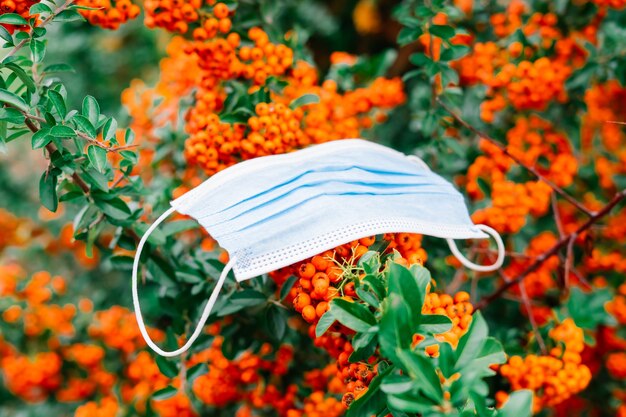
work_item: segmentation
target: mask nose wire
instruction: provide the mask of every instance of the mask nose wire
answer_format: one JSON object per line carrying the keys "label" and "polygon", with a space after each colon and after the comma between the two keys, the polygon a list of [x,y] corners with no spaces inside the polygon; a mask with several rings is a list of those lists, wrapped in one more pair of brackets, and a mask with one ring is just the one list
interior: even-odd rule
{"label": "mask nose wire", "polygon": [[231,258],[224,268],[204,308],[199,321],[191,336],[183,346],[173,351],[165,351],[155,344],[149,335],[146,328],[143,318],[140,305],[138,291],[138,271],[141,252],[147,240],[153,231],[171,214],[176,210],[172,207],[162,214],[147,230],[140,240],[137,249],[134,260],[132,274],[132,296],[135,314],[139,329],[146,343],[153,351],[162,356],[167,357],[172,357],[177,356],[187,351],[200,335],[211,312],[227,276],[232,269],[236,259],[235,257]]}
{"label": "mask nose wire", "polygon": [[496,261],[491,265],[479,265],[470,261],[460,252],[453,239],[446,239],[450,249],[454,256],[465,266],[470,269],[480,272],[488,272],[496,270],[502,266],[505,256],[505,247],[502,238],[496,230],[486,225],[478,224],[476,227],[493,237],[497,246],[497,253],[498,253]]}

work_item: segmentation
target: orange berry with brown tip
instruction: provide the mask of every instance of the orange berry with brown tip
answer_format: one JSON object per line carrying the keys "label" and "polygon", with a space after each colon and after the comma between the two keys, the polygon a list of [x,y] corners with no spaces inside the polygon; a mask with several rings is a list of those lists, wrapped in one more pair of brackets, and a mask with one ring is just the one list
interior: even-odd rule
{"label": "orange berry with brown tip", "polygon": [[313,277],[316,273],[316,269],[314,265],[312,263],[308,262],[306,263],[302,263],[298,269],[299,276],[302,278],[309,279]]}
{"label": "orange berry with brown tip", "polygon": [[218,19],[222,19],[228,17],[229,13],[229,9],[227,5],[223,3],[218,3],[214,6],[213,11],[213,15]]}
{"label": "orange berry with brown tip", "polygon": [[311,305],[306,305],[302,310],[302,316],[307,322],[312,323],[317,319],[316,308]]}
{"label": "orange berry with brown tip", "polygon": [[294,299],[293,303],[294,307],[297,312],[302,312],[304,308],[305,307],[311,304],[311,299],[309,295],[301,292]]}

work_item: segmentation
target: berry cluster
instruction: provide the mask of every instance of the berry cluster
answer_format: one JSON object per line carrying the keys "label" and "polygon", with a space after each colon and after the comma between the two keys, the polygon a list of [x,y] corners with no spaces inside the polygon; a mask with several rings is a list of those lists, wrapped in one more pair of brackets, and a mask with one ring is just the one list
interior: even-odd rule
{"label": "berry cluster", "polygon": [[79,12],[93,25],[99,26],[103,28],[113,30],[118,29],[120,25],[139,16],[141,11],[138,5],[132,3],[131,0],[77,0],[75,4],[90,8],[88,9],[80,9]]}
{"label": "berry cluster", "polygon": [[541,356],[529,355],[523,358],[519,356],[512,356],[507,363],[500,368],[501,375],[507,379],[511,385],[512,390],[529,389],[534,391],[534,399],[533,406],[536,413],[548,406],[553,406],[562,402],[586,388],[591,379],[591,372],[586,365],[581,364],[581,356],[584,346],[584,338],[582,329],[578,328],[569,317],[550,331],[549,335],[554,344],[563,344],[550,349],[550,354]]}

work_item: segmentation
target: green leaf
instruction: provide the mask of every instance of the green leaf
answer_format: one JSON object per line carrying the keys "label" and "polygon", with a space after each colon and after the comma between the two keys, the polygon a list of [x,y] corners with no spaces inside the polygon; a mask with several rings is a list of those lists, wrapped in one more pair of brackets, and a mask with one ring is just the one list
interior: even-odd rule
{"label": "green leaf", "polygon": [[62,138],[72,138],[76,137],[76,132],[70,127],[62,125],[55,125],[57,126],[53,126],[50,130],[50,134],[55,137]]}
{"label": "green leaf", "polygon": [[400,295],[391,292],[388,297],[383,301],[382,306],[383,313],[380,321],[378,334],[380,349],[384,356],[395,363],[399,361],[396,355],[398,347],[406,349],[410,348],[415,328],[411,327],[411,310],[407,304]]}
{"label": "green leaf", "polygon": [[117,130],[117,124],[118,126],[116,119],[112,118],[109,118],[104,125],[103,130],[103,139],[104,141],[108,141],[115,137]]}
{"label": "green leaf", "polygon": [[19,96],[7,90],[0,88],[0,102],[6,103],[16,108],[28,113],[29,107],[25,101]]}
{"label": "green leaf", "polygon": [[173,378],[177,376],[179,372],[177,365],[173,362],[164,357],[157,355],[156,358],[156,363],[159,369],[162,374],[169,378]]}
{"label": "green leaf", "polygon": [[0,37],[6,41],[8,45],[9,46],[13,46],[13,38],[12,36],[4,26],[0,25]]}
{"label": "green leaf", "polygon": [[24,124],[25,118],[23,114],[18,110],[14,108],[10,107],[0,107],[0,120],[15,124],[22,125]]}
{"label": "green leaf", "polygon": [[440,334],[444,333],[448,331],[452,328],[452,322],[449,317],[443,315],[425,314],[421,316],[420,324],[417,329],[416,333],[424,335],[436,334]]}
{"label": "green leaf", "polygon": [[52,136],[49,135],[49,128],[45,128],[40,130],[33,134],[31,141],[33,150],[42,148],[48,144],[52,140]]}
{"label": "green leaf", "polygon": [[0,23],[14,25],[22,26],[24,25],[28,25],[28,23],[23,17],[18,14],[12,13],[6,13],[1,15],[0,16]]}
{"label": "green leaf", "polygon": [[46,48],[45,41],[40,40],[32,39],[29,44],[30,49],[33,62],[38,63],[42,61],[45,55]]}
{"label": "green leaf", "polygon": [[610,315],[605,308],[606,303],[612,299],[613,295],[609,289],[603,289],[595,288],[593,292],[586,293],[577,287],[572,287],[569,298],[567,302],[567,309],[571,317],[578,326],[585,329],[595,329],[599,324],[610,325],[616,325],[614,316]]}
{"label": "green leaf", "polygon": [[156,401],[164,400],[170,398],[174,396],[178,393],[177,389],[171,386],[167,386],[167,387],[157,391],[152,395],[152,399]]}
{"label": "green leaf", "polygon": [[81,115],[74,115],[71,120],[75,123],[77,129],[82,132],[86,134],[90,139],[96,139],[97,134],[95,128],[87,118]]}
{"label": "green leaf", "polygon": [[318,95],[309,93],[310,94],[305,94],[293,100],[289,105],[290,109],[294,109],[310,104],[314,104],[319,103],[320,99]]}
{"label": "green leaf", "polygon": [[39,186],[39,194],[42,205],[52,212],[56,212],[58,206],[57,187],[57,176],[53,170],[44,172],[40,179]]}
{"label": "green leaf", "polygon": [[84,21],[85,20],[82,15],[80,15],[77,11],[68,9],[66,10],[61,11],[63,12],[57,14],[53,19],[53,21],[58,22]]}
{"label": "green leaf", "polygon": [[453,27],[446,25],[433,25],[429,27],[429,32],[433,35],[443,39],[447,39],[451,38],[455,35],[455,31]]}
{"label": "green leaf", "polygon": [[315,329],[316,337],[320,337],[335,323],[336,319],[334,315],[332,310],[328,310],[321,316],[317,324]]}
{"label": "green leaf", "polygon": [[401,296],[404,301],[408,306],[411,312],[409,325],[413,330],[418,323],[421,313],[427,286],[430,282],[430,275],[425,268],[416,269],[414,273],[405,267],[395,262],[388,262],[388,269],[389,292]]}
{"label": "green leaf", "polygon": [[182,220],[178,221],[173,221],[168,223],[161,228],[161,230],[164,236],[167,237],[186,231],[195,229],[199,227],[199,224],[194,220]]}
{"label": "green leaf", "polygon": [[331,301],[330,307],[336,320],[345,326],[357,332],[367,332],[369,329],[377,324],[374,315],[364,306],[355,302],[350,302],[344,299],[336,298]]}
{"label": "green leaf", "polygon": [[457,354],[456,369],[459,370],[469,365],[479,354],[486,342],[488,331],[487,325],[481,313],[477,312],[473,316],[472,322],[466,334],[462,336],[456,350]]}
{"label": "green leaf", "polygon": [[49,90],[47,94],[54,107],[61,118],[65,118],[67,111],[64,97],[58,92],[54,90]]}
{"label": "green leaf", "polygon": [[408,375],[402,374],[393,374],[384,379],[381,385],[382,391],[388,394],[402,394],[411,391],[415,386],[414,382]]}
{"label": "green leaf", "polygon": [[198,363],[187,370],[187,377],[188,381],[192,382],[198,377],[207,373],[208,373],[208,369],[206,364],[204,363]]}
{"label": "green leaf", "polygon": [[100,108],[98,103],[96,99],[91,96],[86,96],[83,101],[82,108],[82,115],[86,117],[92,124],[92,125],[97,126],[100,113]]}
{"label": "green leaf", "polygon": [[[63,63],[59,64],[52,64],[44,68],[43,72],[45,73],[68,72],[75,72],[75,71],[70,65]],[[40,4],[42,3],[37,3]]]}
{"label": "green leaf", "polygon": [[23,68],[12,62],[8,63],[4,64],[5,67],[11,70],[19,77],[23,84],[27,87],[28,91],[33,92],[37,89],[32,78],[25,72]]}
{"label": "green leaf", "polygon": [[412,352],[408,350],[398,349],[397,356],[400,360],[403,368],[411,377],[415,381],[417,388],[436,403],[443,403],[443,392],[440,381],[434,366],[433,360],[420,353]]}
{"label": "green leaf", "polygon": [[286,332],[287,324],[287,318],[285,314],[284,315],[284,310],[274,305],[270,305],[266,311],[265,319],[266,323],[269,333],[275,340],[280,341],[284,338]]}
{"label": "green leaf", "polygon": [[501,409],[497,412],[497,417],[531,417],[532,413],[532,408],[533,398],[532,391],[528,390],[519,390],[511,393],[508,399]]}
{"label": "green leaf", "polygon": [[118,198],[114,198],[109,200],[97,199],[95,201],[96,206],[101,209],[104,214],[114,219],[119,220],[124,220],[128,218],[131,213],[130,209],[128,207],[124,201]]}
{"label": "green leaf", "polygon": [[29,10],[29,14],[32,15],[44,13],[51,13],[52,11],[50,7],[44,3],[37,3],[33,5],[32,5]]}
{"label": "green leaf", "polygon": [[293,286],[298,279],[295,275],[291,275],[283,284],[281,287],[280,292],[279,298],[281,301],[285,299],[289,294],[289,293],[293,287]]}
{"label": "green leaf", "polygon": [[423,33],[420,27],[414,28],[403,27],[400,31],[397,38],[397,41],[400,46],[404,46],[417,40]]}
{"label": "green leaf", "polygon": [[94,145],[90,145],[88,148],[87,153],[89,161],[94,168],[99,172],[104,173],[107,165],[107,154],[106,150],[98,146]]}
{"label": "green leaf", "polygon": [[445,49],[441,54],[440,61],[447,61],[456,60],[460,58],[469,53],[470,49],[467,45],[452,45]]}

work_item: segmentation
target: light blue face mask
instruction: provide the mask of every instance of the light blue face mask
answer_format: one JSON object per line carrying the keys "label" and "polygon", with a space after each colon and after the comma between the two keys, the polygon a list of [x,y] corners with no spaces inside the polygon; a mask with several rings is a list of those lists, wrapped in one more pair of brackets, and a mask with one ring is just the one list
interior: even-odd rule
{"label": "light blue face mask", "polygon": [[[358,139],[351,139],[331,142],[291,153],[258,158],[242,162],[216,174],[191,191],[171,202],[171,207],[146,232],[139,244],[133,267],[133,300],[138,323],[143,336],[150,347],[162,356],[175,356],[186,351],[200,334],[217,298],[228,272],[232,269],[239,282],[295,263],[354,240],[379,234],[404,232],[424,234],[447,239],[450,249],[463,265],[478,271],[491,271],[500,267],[504,259],[504,245],[498,233],[489,226],[472,224],[462,196],[450,183],[430,170],[423,161],[378,144]],[[194,217],[229,254],[230,260],[221,275],[193,334],[184,346],[173,352],[162,351],[149,337],[142,318],[137,290],[139,258],[145,242],[154,229],[174,211]],[[473,264],[460,253],[453,240],[484,238],[493,236],[498,246],[498,257],[494,265],[484,266]]]}

